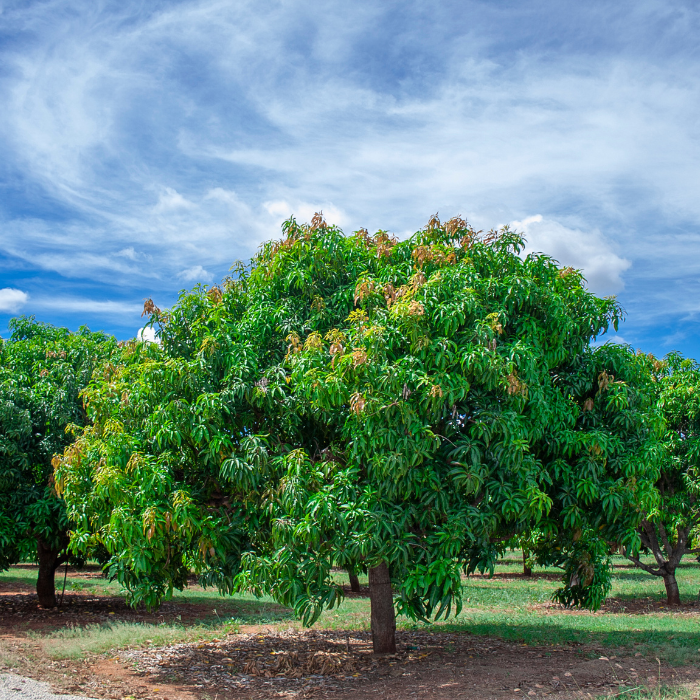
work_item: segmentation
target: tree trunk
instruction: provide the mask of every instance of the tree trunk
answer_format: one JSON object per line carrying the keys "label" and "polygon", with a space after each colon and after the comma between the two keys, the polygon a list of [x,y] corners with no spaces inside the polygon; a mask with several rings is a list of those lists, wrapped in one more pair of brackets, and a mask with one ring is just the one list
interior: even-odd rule
{"label": "tree trunk", "polygon": [[371,613],[371,627],[373,650],[375,654],[396,652],[396,641],[395,636],[396,622],[389,570],[385,562],[368,570],[369,578]]}
{"label": "tree trunk", "polygon": [[55,583],[55,571],[60,564],[59,559],[60,552],[53,550],[43,542],[40,538],[38,541],[38,553],[39,567],[37,583],[37,593],[39,601],[42,607],[47,608],[52,608],[56,606]]}
{"label": "tree trunk", "polygon": [[360,593],[360,586],[359,579],[353,568],[348,569],[348,573],[351,591],[355,593]]}
{"label": "tree trunk", "polygon": [[670,605],[680,605],[681,603],[679,594],[679,590],[675,575],[675,570],[670,573],[663,574],[663,578],[667,595],[667,603]]}
{"label": "tree trunk", "polygon": [[532,576],[532,570],[530,566],[528,566],[528,560],[527,562],[528,556],[526,550],[522,550],[523,562],[523,575],[527,577]]}

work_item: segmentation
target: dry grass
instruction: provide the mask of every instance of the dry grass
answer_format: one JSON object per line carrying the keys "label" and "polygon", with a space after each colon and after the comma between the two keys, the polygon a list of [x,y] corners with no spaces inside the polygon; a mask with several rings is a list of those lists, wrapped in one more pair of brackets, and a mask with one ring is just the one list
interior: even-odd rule
{"label": "dry grass", "polygon": [[237,630],[234,624],[229,623],[215,626],[201,625],[190,626],[163,624],[158,625],[139,623],[116,622],[104,624],[92,624],[84,626],[63,628],[46,634],[31,633],[31,638],[40,643],[45,653],[52,659],[77,659],[89,654],[102,654],[113,650],[143,647],[158,647],[170,644],[186,642],[208,641]]}

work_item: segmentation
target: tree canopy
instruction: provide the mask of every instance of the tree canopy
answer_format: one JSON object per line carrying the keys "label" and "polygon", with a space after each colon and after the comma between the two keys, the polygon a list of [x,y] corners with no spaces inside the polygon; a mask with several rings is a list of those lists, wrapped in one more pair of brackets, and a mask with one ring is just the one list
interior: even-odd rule
{"label": "tree canopy", "polygon": [[[642,500],[635,504],[640,515],[637,530],[638,541],[625,548],[626,555],[639,567],[651,574],[663,578],[669,604],[680,604],[680,596],[674,572],[685,554],[700,553],[700,367],[695,360],[683,358],[679,353],[671,353],[662,361],[648,357],[649,372],[652,377],[659,409],[666,423],[661,442],[662,450],[660,468],[652,484],[655,498]],[[643,563],[638,555],[640,548],[653,554],[656,564]]]}
{"label": "tree canopy", "polygon": [[596,609],[601,605],[611,587],[610,554],[621,547],[637,552],[640,546],[639,531],[644,512],[657,506],[658,496],[655,486],[663,461],[662,437],[666,426],[657,401],[657,387],[652,373],[654,361],[624,345],[607,344],[582,353],[558,378],[560,388],[578,408],[567,427],[551,433],[541,448],[551,457],[549,472],[551,481],[548,493],[552,500],[552,508],[530,533],[530,546],[540,564],[555,564],[564,567],[564,587],[557,592],[557,598],[565,604],[579,604]]}
{"label": "tree canopy", "polygon": [[0,344],[0,570],[25,558],[38,558],[40,564],[38,586],[39,601],[46,606],[54,606],[54,570],[67,556],[69,526],[63,501],[57,496],[53,487],[52,457],[59,453],[74,439],[65,431],[68,425],[83,426],[87,419],[79,393],[88,383],[96,364],[116,350],[116,340],[101,333],[93,333],[84,327],[75,333],[35,321],[31,316],[10,320],[11,337]]}
{"label": "tree canopy", "polygon": [[[394,643],[392,585],[398,612],[422,619],[448,614],[460,601],[460,572],[489,569],[506,540],[540,523],[551,533],[576,525],[577,500],[590,497],[580,470],[612,458],[626,487],[636,471],[624,449],[639,444],[638,420],[624,412],[631,393],[605,376],[610,369],[590,347],[590,341],[618,322],[622,313],[614,299],[599,299],[586,290],[580,273],[540,254],[522,255],[522,237],[508,229],[477,233],[461,218],[442,223],[436,217],[407,241],[398,241],[383,231],[346,236],[317,216],[309,226],[286,221],[283,240],[268,243],[223,286],[184,293],[169,312],[146,304],[163,345],[133,343],[84,393],[92,421],[56,464],[57,484],[75,524],[73,547],[84,552],[99,544],[109,551],[109,571],[129,589],[133,601],[152,605],[184,585],[190,568],[224,593],[250,588],[292,606],[307,625],[343,596],[331,573],[333,565],[369,570],[375,650],[389,650]],[[589,400],[624,431],[630,419],[629,434],[605,444]]]}

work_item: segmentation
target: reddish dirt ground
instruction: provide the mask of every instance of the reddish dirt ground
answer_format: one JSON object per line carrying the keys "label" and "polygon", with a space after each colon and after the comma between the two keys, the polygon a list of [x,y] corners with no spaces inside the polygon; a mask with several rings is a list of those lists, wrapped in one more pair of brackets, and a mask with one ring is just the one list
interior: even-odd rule
{"label": "reddish dirt ground", "polygon": [[234,635],[222,641],[192,646],[177,646],[162,652],[159,659],[141,652],[123,655],[156,683],[164,680],[193,682],[210,695],[235,699],[307,697],[349,699],[381,697],[389,699],[418,698],[437,700],[537,697],[592,697],[639,686],[700,680],[700,669],[674,669],[642,657],[587,658],[582,648],[535,647],[509,643],[496,639],[459,634],[401,633],[399,654],[377,658],[372,655],[369,635],[356,633],[299,631],[264,634],[260,631]]}
{"label": "reddish dirt ground", "polygon": [[[78,661],[54,661],[44,655],[40,641],[33,633],[112,620],[158,622],[179,619],[184,622],[198,620],[211,612],[208,605],[166,603],[157,613],[130,610],[119,597],[98,596],[88,591],[67,591],[62,609],[42,610],[30,586],[0,581],[0,644],[5,654],[15,658],[14,672],[51,682],[58,691],[122,700],[157,698],[164,700],[266,700],[274,698],[308,698],[350,700],[381,697],[385,700],[425,699],[436,700],[551,697],[560,700],[624,693],[634,687],[676,683],[695,684],[695,698],[700,697],[700,667],[674,668],[643,656],[600,657],[602,651],[582,646],[536,647],[504,642],[498,639],[461,634],[399,633],[399,653],[379,658],[371,654],[370,636],[361,632],[300,630],[295,627],[247,627],[212,642],[117,652],[109,656],[94,656]],[[638,613],[656,611],[656,606],[640,600]],[[94,572],[68,573],[83,580]],[[613,599],[607,604],[611,611],[620,611]],[[698,609],[688,605],[688,614],[698,614]],[[623,603],[632,613],[630,602]]]}

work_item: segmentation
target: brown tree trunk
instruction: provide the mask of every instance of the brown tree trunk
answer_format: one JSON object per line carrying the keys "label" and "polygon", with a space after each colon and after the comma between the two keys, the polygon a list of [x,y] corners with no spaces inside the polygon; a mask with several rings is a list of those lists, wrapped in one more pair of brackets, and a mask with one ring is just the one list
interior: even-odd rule
{"label": "brown tree trunk", "polygon": [[355,593],[360,593],[360,586],[359,579],[357,575],[353,569],[348,569],[348,573],[351,591]]}
{"label": "brown tree trunk", "polygon": [[396,652],[396,623],[389,569],[385,562],[368,570],[371,608],[371,627],[373,650],[375,654]]}
{"label": "brown tree trunk", "polygon": [[53,550],[43,542],[40,538],[38,541],[38,556],[39,566],[37,584],[37,593],[39,601],[42,607],[47,608],[52,608],[56,606],[55,583],[55,571],[60,564],[59,559],[60,552]]}
{"label": "brown tree trunk", "polygon": [[524,549],[522,552],[523,560],[523,575],[527,577],[532,576],[532,569],[528,565],[527,561],[528,557],[527,553]]}
{"label": "brown tree trunk", "polygon": [[663,577],[667,595],[667,603],[670,605],[680,605],[681,603],[679,594],[679,590],[675,575],[675,569],[673,572],[664,574]]}
{"label": "brown tree trunk", "polygon": [[640,561],[638,557],[626,555],[635,565],[653,575],[663,577],[667,595],[667,603],[674,606],[681,604],[678,586],[675,575],[676,569],[685,554],[689,552],[686,548],[691,528],[690,526],[678,527],[676,543],[672,545],[663,523],[655,524],[643,519],[639,532],[642,544],[652,551],[657,564],[656,568]]}

